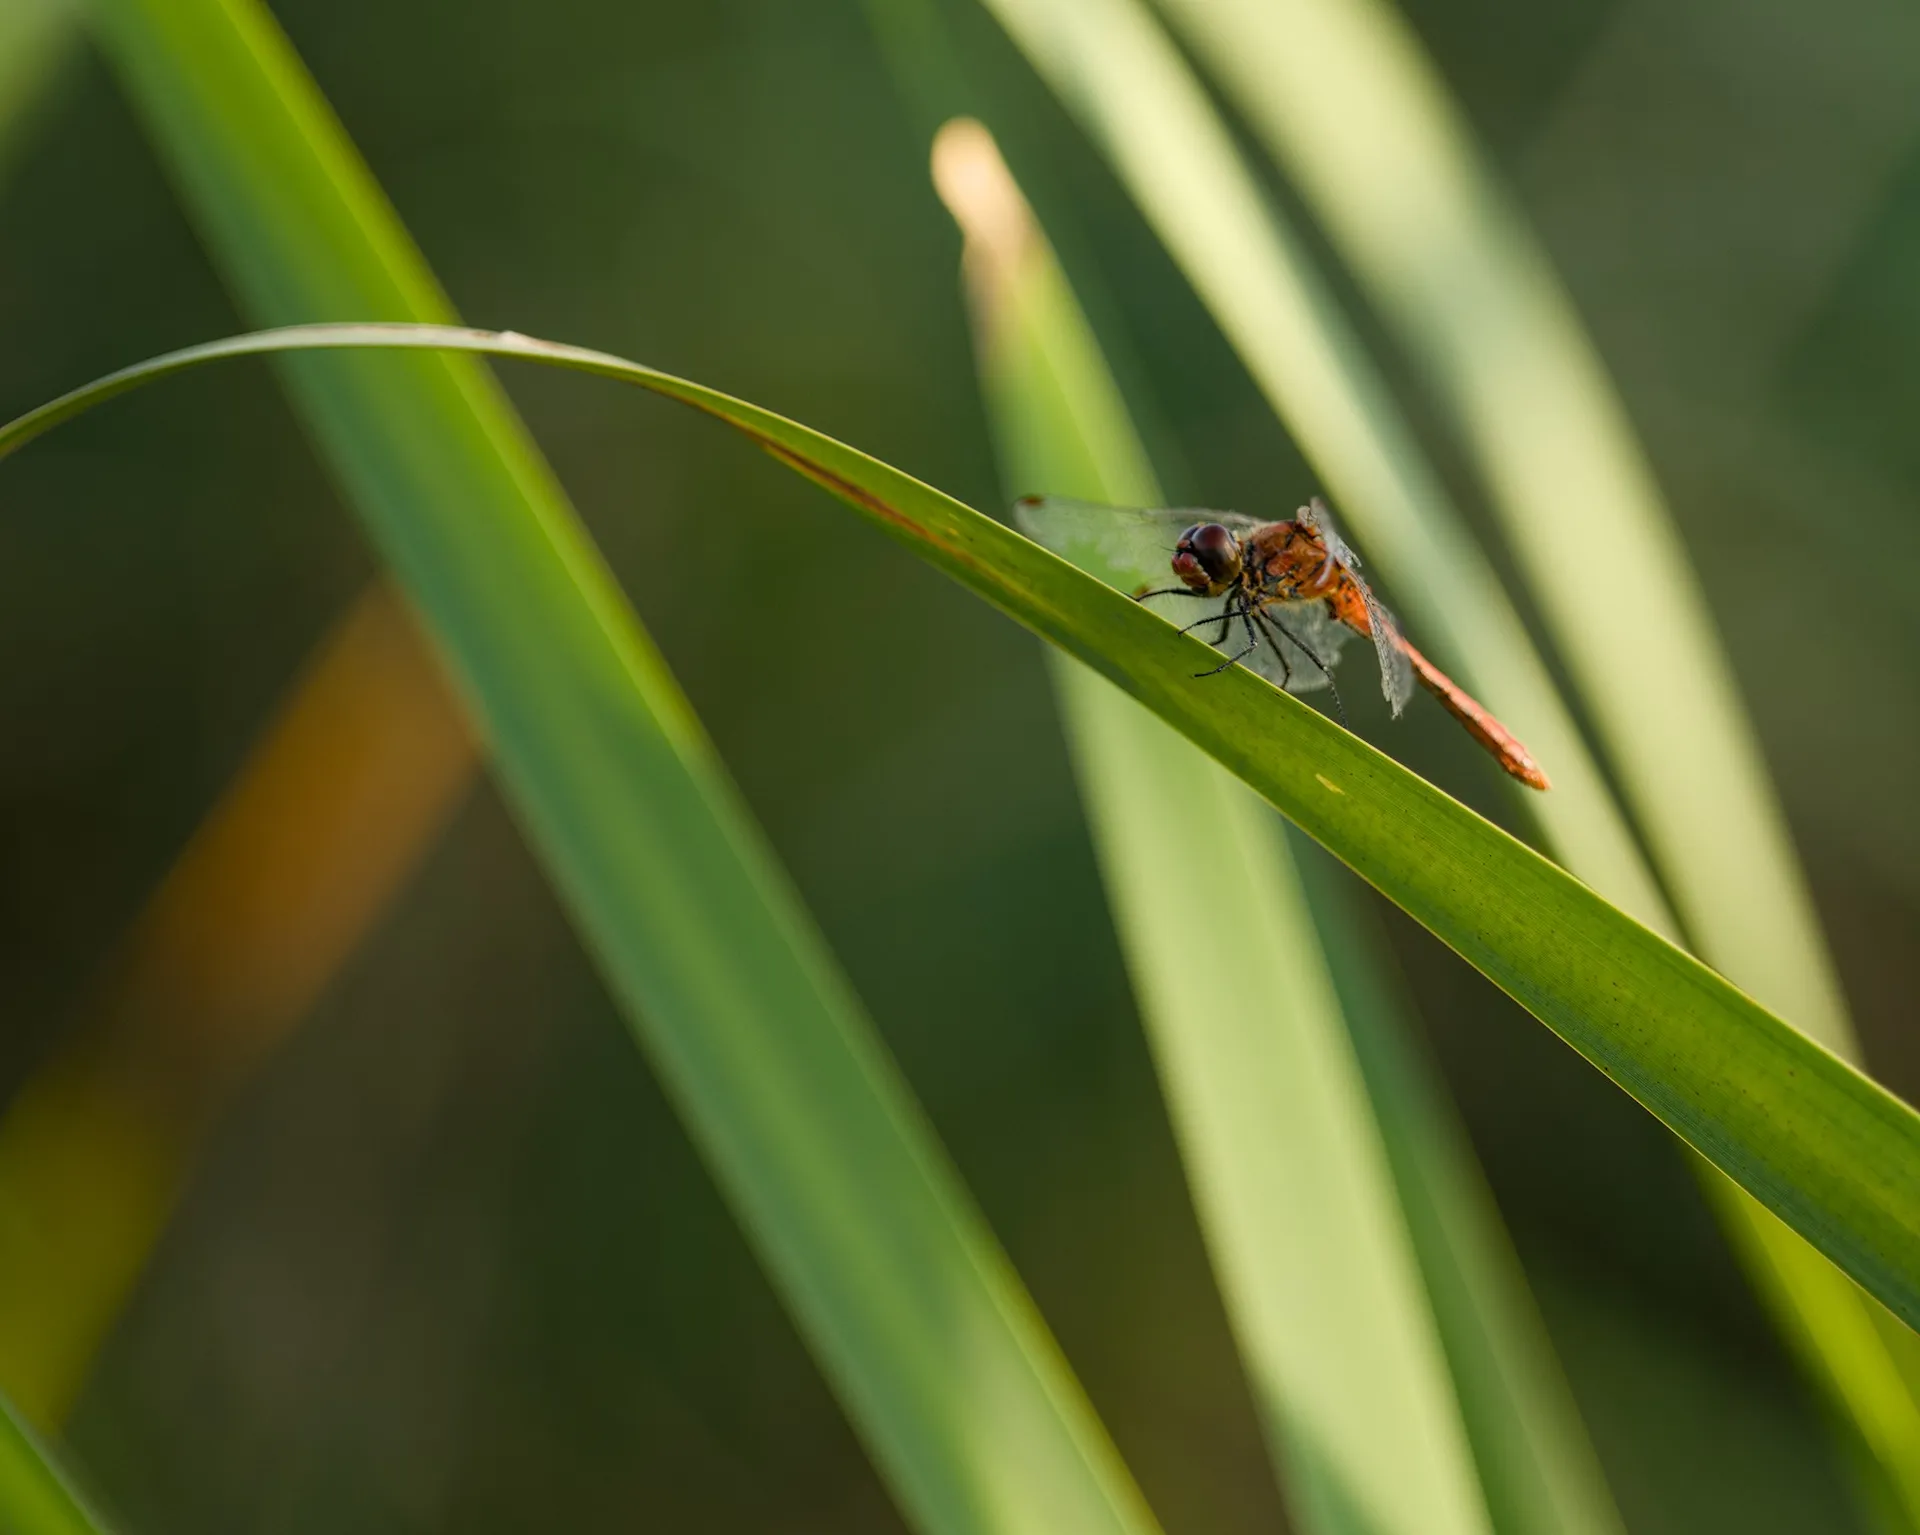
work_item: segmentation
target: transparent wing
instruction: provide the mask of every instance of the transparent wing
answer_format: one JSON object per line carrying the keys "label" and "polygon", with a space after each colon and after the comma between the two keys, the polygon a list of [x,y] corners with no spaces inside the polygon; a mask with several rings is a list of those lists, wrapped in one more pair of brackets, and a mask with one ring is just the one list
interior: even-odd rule
{"label": "transparent wing", "polygon": [[1298,694],[1327,688],[1341,648],[1353,632],[1333,618],[1322,601],[1270,603],[1259,610],[1254,627],[1262,636],[1262,645],[1244,660],[1246,664],[1286,690]]}
{"label": "transparent wing", "polygon": [[[1199,621],[1184,612],[1178,598],[1154,598],[1148,603],[1165,616],[1191,627],[1190,631],[1230,657],[1239,657],[1242,663],[1291,693],[1302,694],[1328,687],[1339,648],[1353,632],[1332,618],[1322,602],[1266,604],[1252,620],[1227,616],[1224,599],[1213,599],[1209,609],[1198,603],[1188,605],[1203,613]],[[1255,646],[1250,653],[1240,656],[1252,641]]]}
{"label": "transparent wing", "polygon": [[1369,613],[1371,634],[1381,673],[1382,691],[1390,706],[1392,716],[1398,718],[1411,698],[1415,680],[1412,666],[1402,646],[1403,641],[1396,621],[1356,574],[1354,579],[1366,600]]}
{"label": "transparent wing", "polygon": [[[1372,592],[1360,572],[1360,559],[1340,536],[1323,501],[1317,497],[1299,511],[1299,517],[1319,535],[1336,561],[1343,565],[1366,603],[1372,640],[1380,668],[1383,694],[1389,703],[1393,717],[1398,717],[1413,694],[1414,678],[1397,622]],[[1329,622],[1343,633],[1347,629],[1329,616]]]}
{"label": "transparent wing", "polygon": [[1357,574],[1360,566],[1359,558],[1338,532],[1328,507],[1323,499],[1316,497],[1296,513],[1298,520],[1308,525],[1321,539],[1335,559]]}
{"label": "transparent wing", "polygon": [[[1146,589],[1175,585],[1170,566],[1179,534],[1195,522],[1218,522],[1241,536],[1262,524],[1256,519],[1232,513],[1193,508],[1152,509],[1114,506],[1060,497],[1023,497],[1014,507],[1015,522],[1023,533],[1104,582],[1132,595]],[[1176,602],[1159,609],[1169,616],[1183,605],[1198,617],[1200,604]]]}

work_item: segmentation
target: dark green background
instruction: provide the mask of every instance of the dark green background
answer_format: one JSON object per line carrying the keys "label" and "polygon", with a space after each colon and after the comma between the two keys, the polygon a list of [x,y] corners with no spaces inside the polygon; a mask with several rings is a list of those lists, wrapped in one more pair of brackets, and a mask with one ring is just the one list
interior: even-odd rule
{"label": "dark green background", "polygon": [[[230,1116],[72,1425],[73,1454],[129,1528],[151,1532],[591,1528],[855,1532],[900,1526],[489,788],[478,789],[396,909]],[[1035,643],[716,426],[602,383],[509,369],[508,384],[690,694],[1171,1530],[1271,1530],[1281,1519],[1122,979]],[[1877,1075],[1920,1090],[1920,810],[1920,18],[1898,0],[1417,1],[1410,14],[1560,260],[1671,494],[1773,763]],[[854,0],[278,0],[279,15],[467,319],[620,351],[800,417],[981,506],[999,503],[956,283],[957,237],[926,183],[924,123],[902,102]],[[0,471],[0,1087],[41,1059],[319,636],[373,569],[264,368],[192,375],[79,422]],[[1834,1452],[1662,1131],[1430,939],[1380,912],[1530,1269],[1634,1532],[1858,1528]],[[0,415],[142,355],[241,328],[104,69],[82,51],[61,70],[0,173]],[[1311,491],[1296,453],[1102,168],[980,13],[953,5],[955,42],[1103,330],[1180,498],[1275,512]],[[1505,790],[1436,710],[1361,725],[1422,771],[1496,814]],[[750,545],[763,578],[745,590],[732,573]]]}

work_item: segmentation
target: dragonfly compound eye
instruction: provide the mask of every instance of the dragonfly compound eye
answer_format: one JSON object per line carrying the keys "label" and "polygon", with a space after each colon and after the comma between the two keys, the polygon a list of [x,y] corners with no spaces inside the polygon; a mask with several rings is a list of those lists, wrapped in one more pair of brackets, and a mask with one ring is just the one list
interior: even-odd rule
{"label": "dragonfly compound eye", "polygon": [[1228,529],[1216,523],[1190,525],[1182,534],[1177,544],[1172,564],[1173,573],[1191,590],[1216,596],[1227,590],[1239,577],[1243,565],[1239,541]]}

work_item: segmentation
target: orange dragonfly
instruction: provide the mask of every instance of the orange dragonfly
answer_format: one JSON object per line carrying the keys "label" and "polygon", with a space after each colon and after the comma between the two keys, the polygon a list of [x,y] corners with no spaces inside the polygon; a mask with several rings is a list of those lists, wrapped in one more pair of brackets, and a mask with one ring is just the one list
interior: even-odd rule
{"label": "orange dragonfly", "polygon": [[[1359,560],[1336,532],[1325,504],[1317,497],[1288,520],[1266,522],[1238,514],[1189,509],[1120,508],[1056,497],[1027,497],[1016,503],[1016,520],[1030,537],[1143,601],[1167,596],[1220,602],[1218,610],[1186,625],[1219,649],[1234,648],[1225,661],[1199,677],[1214,675],[1241,661],[1294,694],[1328,688],[1345,722],[1331,670],[1342,644],[1354,634],[1372,639],[1385,696],[1396,719],[1410,698],[1416,678],[1512,776],[1533,789],[1547,790],[1550,780],[1517,738],[1413,646],[1359,574]],[[1150,589],[1152,575],[1167,568],[1168,557],[1177,586]]]}

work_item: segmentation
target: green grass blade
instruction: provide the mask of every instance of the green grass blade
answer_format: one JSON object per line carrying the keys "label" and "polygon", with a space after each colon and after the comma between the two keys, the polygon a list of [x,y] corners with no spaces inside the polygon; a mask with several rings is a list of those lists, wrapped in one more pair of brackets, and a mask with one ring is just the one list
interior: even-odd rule
{"label": "green grass blade", "polygon": [[1099,677],[1060,667],[1060,695],[1107,887],[1215,1268],[1296,1527],[1310,1535],[1437,1535],[1496,1530],[1376,1122],[1296,874],[1280,854],[1279,827],[1241,784]]}
{"label": "green grass blade", "polygon": [[0,176],[4,176],[18,152],[23,129],[57,70],[78,41],[78,29],[70,0],[8,0],[0,9]]}
{"label": "green grass blade", "polygon": [[[1475,148],[1468,127],[1405,21],[1385,0],[1306,0],[1280,7],[1248,0],[1160,0],[1324,222],[1338,248],[1427,371],[1475,458],[1534,592],[1616,766],[1686,934],[1707,959],[1830,1048],[1857,1060],[1857,1043],[1785,826],[1700,591],[1620,403],[1545,255]],[[1920,1527],[1920,1379],[1901,1338],[1886,1339],[1870,1305],[1774,1223],[1711,1180],[1709,1192],[1736,1245],[1806,1364],[1858,1429],[1912,1528]],[[1635,578],[1622,584],[1609,567],[1631,549]]]}
{"label": "green grass blade", "polygon": [[[1465,123],[1402,17],[1384,0],[1161,0],[1314,208],[1348,262],[1430,375],[1479,466],[1527,580],[1612,759],[1687,933],[1709,959],[1833,1050],[1850,1054],[1854,1038],[1806,888],[1702,592],[1620,402],[1550,264],[1476,152]],[[1625,551],[1632,578],[1619,579]]]}
{"label": "green grass blade", "polygon": [[[1324,482],[1372,569],[1385,573],[1393,604],[1407,619],[1410,633],[1514,730],[1553,779],[1554,792],[1528,802],[1559,856],[1609,899],[1638,914],[1659,913],[1663,900],[1558,691],[1491,567],[1448,502],[1448,494],[1302,243],[1262,193],[1202,88],[1141,0],[982,0],[1093,138]],[[1306,497],[1302,493],[1269,510],[1283,514]]]}
{"label": "green grass blade", "polygon": [[1309,909],[1338,991],[1421,1264],[1495,1525],[1502,1535],[1619,1535],[1621,1521],[1519,1261],[1461,1124],[1396,1014],[1404,1011],[1382,967],[1383,951],[1362,922],[1349,892],[1323,855],[1303,847],[1299,867]]}
{"label": "green grass blade", "polygon": [[[1311,1535],[1432,1535],[1493,1529],[1389,1167],[1310,916],[1272,816],[1243,785],[1105,681],[1061,660],[1054,679],[1105,882],[1215,1270],[1296,1525]],[[983,127],[955,121],[935,141],[935,178],[967,237],[967,267],[982,384],[1009,484],[1118,503],[1156,505],[1164,499],[1085,318]],[[1285,976],[1246,958],[1286,948]],[[1220,956],[1216,969],[1196,975],[1199,954]]]}
{"label": "green grass blade", "polygon": [[[733,425],[994,606],[1097,670],[1188,737],[1475,966],[1909,1323],[1920,1322],[1920,1115],[1553,864],[1341,728],[1241,667],[1196,686],[1192,676],[1215,652],[1143,607],[976,511],[856,449],[724,393],[603,353],[514,335],[439,326],[302,326],[188,348],[109,376],[0,427],[0,456],[100,401],[203,362],[294,348],[444,348],[536,359],[624,380],[691,405]],[[488,659],[565,691],[513,699],[513,715],[483,714],[505,760],[508,730],[560,729],[592,763],[564,768],[590,798],[625,807],[633,777],[659,768],[667,749],[705,756],[698,741],[651,730],[614,733],[630,693],[656,684],[638,664],[609,665],[586,698],[561,661],[581,624],[561,597],[636,634],[575,523],[538,527],[542,538],[566,537],[580,565],[554,571],[559,556],[535,539],[509,538],[511,558],[485,568],[513,641],[488,647]],[[622,934],[601,927],[600,899],[639,883],[629,859],[647,857],[646,840],[562,822],[566,808],[520,787],[520,764],[507,760],[508,781],[623,996],[648,981],[613,950]],[[437,613],[460,569],[419,572],[399,561],[458,660],[468,612]],[[446,519],[450,545],[488,510],[469,501]],[[662,833],[673,847],[684,830],[670,821]],[[618,659],[637,644],[606,645]],[[684,897],[667,914],[684,920]]]}
{"label": "green grass blade", "polygon": [[[1270,1359],[1242,1344],[1264,1397],[1307,1399],[1294,1415],[1314,1423],[1313,1396],[1346,1396],[1369,1431],[1355,1438],[1356,1453],[1382,1455],[1379,1478],[1404,1480],[1419,1457],[1396,1450],[1379,1430],[1380,1404],[1421,1403],[1419,1381],[1397,1395],[1359,1373],[1372,1350],[1336,1345],[1336,1368],[1301,1392],[1289,1379],[1284,1333],[1301,1326],[1320,1330],[1372,1290],[1406,1282],[1385,1225],[1406,1226],[1426,1289],[1398,1303],[1433,1312],[1493,1526],[1504,1535],[1618,1531],[1618,1517],[1510,1243],[1464,1137],[1405,1041],[1397,1007],[1334,879],[1316,877],[1303,904],[1299,875],[1264,817],[1249,821],[1243,802],[1195,819],[1220,805],[1219,770],[1074,667],[1060,678],[1095,829],[1147,1020],[1159,1043],[1183,1144],[1200,1150],[1231,1135],[1263,1155],[1216,1143],[1208,1175],[1193,1174],[1204,1205],[1208,1182],[1221,1186],[1212,1242],[1247,1279],[1233,1288],[1256,1318],[1249,1342],[1282,1333]],[[1157,504],[1160,492],[1090,329],[1042,237],[1021,219],[1018,189],[966,184],[1003,168],[951,135],[948,199],[968,229],[976,334],[1011,481],[1122,503]],[[1191,986],[1195,934],[1217,953],[1257,952],[1285,934],[1288,984],[1224,977],[1231,1006]],[[1269,1039],[1302,1034],[1314,1067],[1338,1079],[1294,1102],[1315,1071],[1285,1068],[1246,1123],[1244,1093],[1229,1091],[1249,1062],[1269,1066]],[[1310,1188],[1330,1157],[1348,1164],[1334,1208],[1306,1201],[1327,1228],[1278,1220],[1261,1188],[1287,1186],[1286,1165],[1300,1167]],[[1263,1277],[1307,1252],[1338,1303],[1282,1307]],[[1352,1261],[1363,1239],[1353,1228],[1369,1187],[1383,1203],[1364,1239],[1390,1255],[1377,1274]],[[1311,1129],[1345,1103],[1351,1111],[1328,1147],[1309,1144]],[[1197,865],[1192,848],[1231,840],[1244,856]],[[1428,1490],[1410,1528],[1436,1528],[1440,1498]],[[1419,1368],[1429,1356],[1423,1344],[1397,1359],[1394,1375]],[[1379,1188],[1375,1158],[1384,1149],[1395,1188]],[[1286,910],[1281,927],[1263,930],[1250,914]],[[1364,1077],[1370,1112],[1356,1097],[1350,1054]],[[1452,1425],[1439,1421],[1426,1432],[1446,1438]]]}
{"label": "green grass blade", "polygon": [[[402,586],[424,616],[480,729],[511,806],[820,1364],[910,1520],[927,1532],[1148,1532],[1154,1523],[1030,1302],[940,1149],[661,661],[492,376],[471,356],[418,352],[300,357],[286,370],[296,404]],[[254,0],[97,0],[103,41],[243,308],[266,317],[441,317],[449,310],[430,273],[284,38]]]}
{"label": "green grass blade", "polygon": [[[1557,698],[1526,634],[1300,242],[1266,199],[1177,50],[1136,0],[983,0],[1091,131],[1251,372],[1336,492],[1372,563],[1387,571],[1418,633],[1440,636],[1463,676],[1530,745],[1555,779],[1555,792],[1528,805],[1557,854],[1598,890],[1671,937],[1680,933],[1626,823]],[[1883,1328],[1872,1307],[1844,1278],[1811,1261],[1778,1225],[1709,1179],[1709,1193],[1766,1293],[1793,1313],[1784,1322],[1920,1522],[1920,1414],[1898,1339],[1877,1352],[1868,1341]],[[1807,982],[1788,990],[1812,1006],[1816,1034],[1842,1039],[1816,939],[1780,927],[1779,955],[1752,972],[1763,980],[1784,963]],[[1738,852],[1724,867],[1750,870],[1717,893],[1718,909],[1737,926],[1752,868]],[[1401,116],[1398,106],[1342,116],[1342,132],[1384,135]],[[1790,925],[1804,906],[1792,876],[1770,887],[1773,918]],[[1762,817],[1750,823],[1755,844],[1778,846],[1778,828]],[[1750,762],[1729,804],[1756,804]],[[1322,81],[1301,98],[1319,112],[1327,99]],[[1711,953],[1731,965],[1745,949]],[[1813,956],[1809,970],[1790,956]]]}
{"label": "green grass blade", "polygon": [[1854,1467],[1873,1491],[1889,1528],[1920,1529],[1920,1359],[1920,1338],[1768,1212],[1709,1168],[1701,1167],[1703,1185],[1725,1231],[1788,1342],[1866,1453],[1853,1457]]}
{"label": "green grass blade", "polygon": [[11,1404],[0,1398],[0,1528],[12,1535],[97,1535],[106,1527],[94,1516],[74,1486],[28,1426],[17,1415]]}

